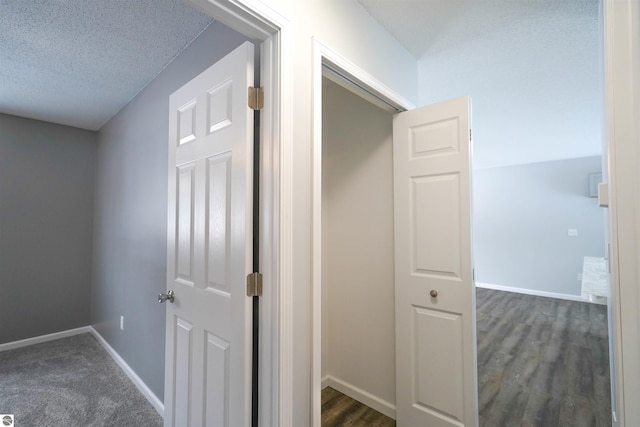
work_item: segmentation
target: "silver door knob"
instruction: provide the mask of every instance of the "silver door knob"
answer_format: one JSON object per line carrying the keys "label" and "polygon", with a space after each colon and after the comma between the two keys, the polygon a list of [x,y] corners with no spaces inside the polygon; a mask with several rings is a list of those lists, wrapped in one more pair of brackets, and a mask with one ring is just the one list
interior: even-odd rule
{"label": "silver door knob", "polygon": [[168,300],[172,303],[174,303],[175,294],[173,290],[169,290],[168,293],[160,293],[158,296],[158,303],[163,303],[167,300]]}

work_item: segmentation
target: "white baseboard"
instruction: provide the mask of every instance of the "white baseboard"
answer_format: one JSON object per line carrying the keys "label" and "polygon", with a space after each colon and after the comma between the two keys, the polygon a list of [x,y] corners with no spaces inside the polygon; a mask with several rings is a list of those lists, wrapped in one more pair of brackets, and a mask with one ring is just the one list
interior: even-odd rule
{"label": "white baseboard", "polygon": [[164,416],[164,404],[124,360],[93,327],[89,327],[90,331],[107,352],[120,367],[139,390],[163,418]]}
{"label": "white baseboard", "polygon": [[0,352],[28,346],[45,342],[59,339],[85,333],[91,333],[92,329],[90,326],[85,326],[69,330],[49,334],[30,338],[12,342],[0,344]]}
{"label": "white baseboard", "polygon": [[564,294],[551,292],[527,289],[520,288],[500,285],[488,284],[489,283],[476,282],[475,286],[479,288],[483,288],[517,293],[544,297],[561,299],[566,300],[582,302],[589,302],[588,300],[579,295]]}
{"label": "white baseboard", "polygon": [[327,387],[329,387],[329,377],[328,375],[324,377],[323,377],[321,381],[321,389],[323,389]]}
{"label": "white baseboard", "polygon": [[386,401],[375,396],[370,393],[348,383],[333,377],[329,375],[322,379],[323,387],[328,386],[358,401],[383,414],[395,420],[396,418],[396,406]]}

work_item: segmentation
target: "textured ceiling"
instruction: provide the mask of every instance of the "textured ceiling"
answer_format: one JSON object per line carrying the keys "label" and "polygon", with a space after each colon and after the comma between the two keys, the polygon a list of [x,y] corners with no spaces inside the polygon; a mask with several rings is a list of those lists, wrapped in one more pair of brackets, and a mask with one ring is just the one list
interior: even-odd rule
{"label": "textured ceiling", "polygon": [[205,28],[213,20],[177,0],[0,0],[0,112],[92,130],[97,130],[123,107]]}
{"label": "textured ceiling", "polygon": [[[600,66],[594,53],[598,48],[598,0],[356,0],[418,59],[420,66],[420,99],[423,104],[469,93],[474,101],[474,140],[477,165],[494,166],[599,154],[601,129]],[[0,0],[0,112],[88,129],[97,130],[123,107],[205,28],[212,20],[177,0]]]}
{"label": "textured ceiling", "polygon": [[[357,0],[377,21],[418,59],[426,55],[446,49],[484,35],[508,23],[515,24],[523,20],[529,20],[537,14],[547,14],[566,15],[581,14],[586,10],[591,10],[598,0],[391,0]],[[539,31],[544,31],[545,27],[540,27]]]}

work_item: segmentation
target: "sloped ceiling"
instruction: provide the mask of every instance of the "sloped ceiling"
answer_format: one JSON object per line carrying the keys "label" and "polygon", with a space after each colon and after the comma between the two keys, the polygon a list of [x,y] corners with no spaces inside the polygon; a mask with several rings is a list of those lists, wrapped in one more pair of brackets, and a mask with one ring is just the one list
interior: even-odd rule
{"label": "sloped ceiling", "polygon": [[551,161],[601,155],[603,143],[603,66],[601,48],[601,17],[597,0],[356,0],[419,60],[420,104],[425,105],[451,98],[468,95],[472,98],[473,118],[474,168],[493,167]]}
{"label": "sloped ceiling", "polygon": [[202,31],[211,23],[212,19],[177,0],[17,0],[13,1],[0,1],[0,112],[96,131],[120,110]]}
{"label": "sloped ceiling", "polygon": [[[357,0],[377,21],[418,59],[432,53],[437,52],[485,35],[507,24],[516,24],[520,21],[529,21],[537,15],[584,15],[591,12],[596,4],[596,11],[598,0]],[[545,26],[540,26],[539,31],[545,31]]]}

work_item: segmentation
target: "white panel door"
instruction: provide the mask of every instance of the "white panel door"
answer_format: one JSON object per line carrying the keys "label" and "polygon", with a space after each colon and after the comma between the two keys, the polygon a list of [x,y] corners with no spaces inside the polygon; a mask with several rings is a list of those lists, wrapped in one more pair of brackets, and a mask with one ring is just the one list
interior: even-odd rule
{"label": "white panel door", "polygon": [[251,269],[252,215],[253,114],[247,103],[247,88],[253,84],[254,64],[253,44],[246,42],[170,96],[169,143],[168,265],[167,289],[175,291],[175,301],[166,305],[165,427],[222,426],[240,427],[249,425],[250,418],[251,364],[251,345],[250,298],[246,297],[245,278]]}
{"label": "white panel door", "polygon": [[471,238],[470,143],[470,99],[465,97],[397,114],[393,120],[394,168],[396,355],[396,387],[397,423],[399,427],[442,427],[463,426],[474,427],[478,425],[475,320],[475,296],[472,267]]}

